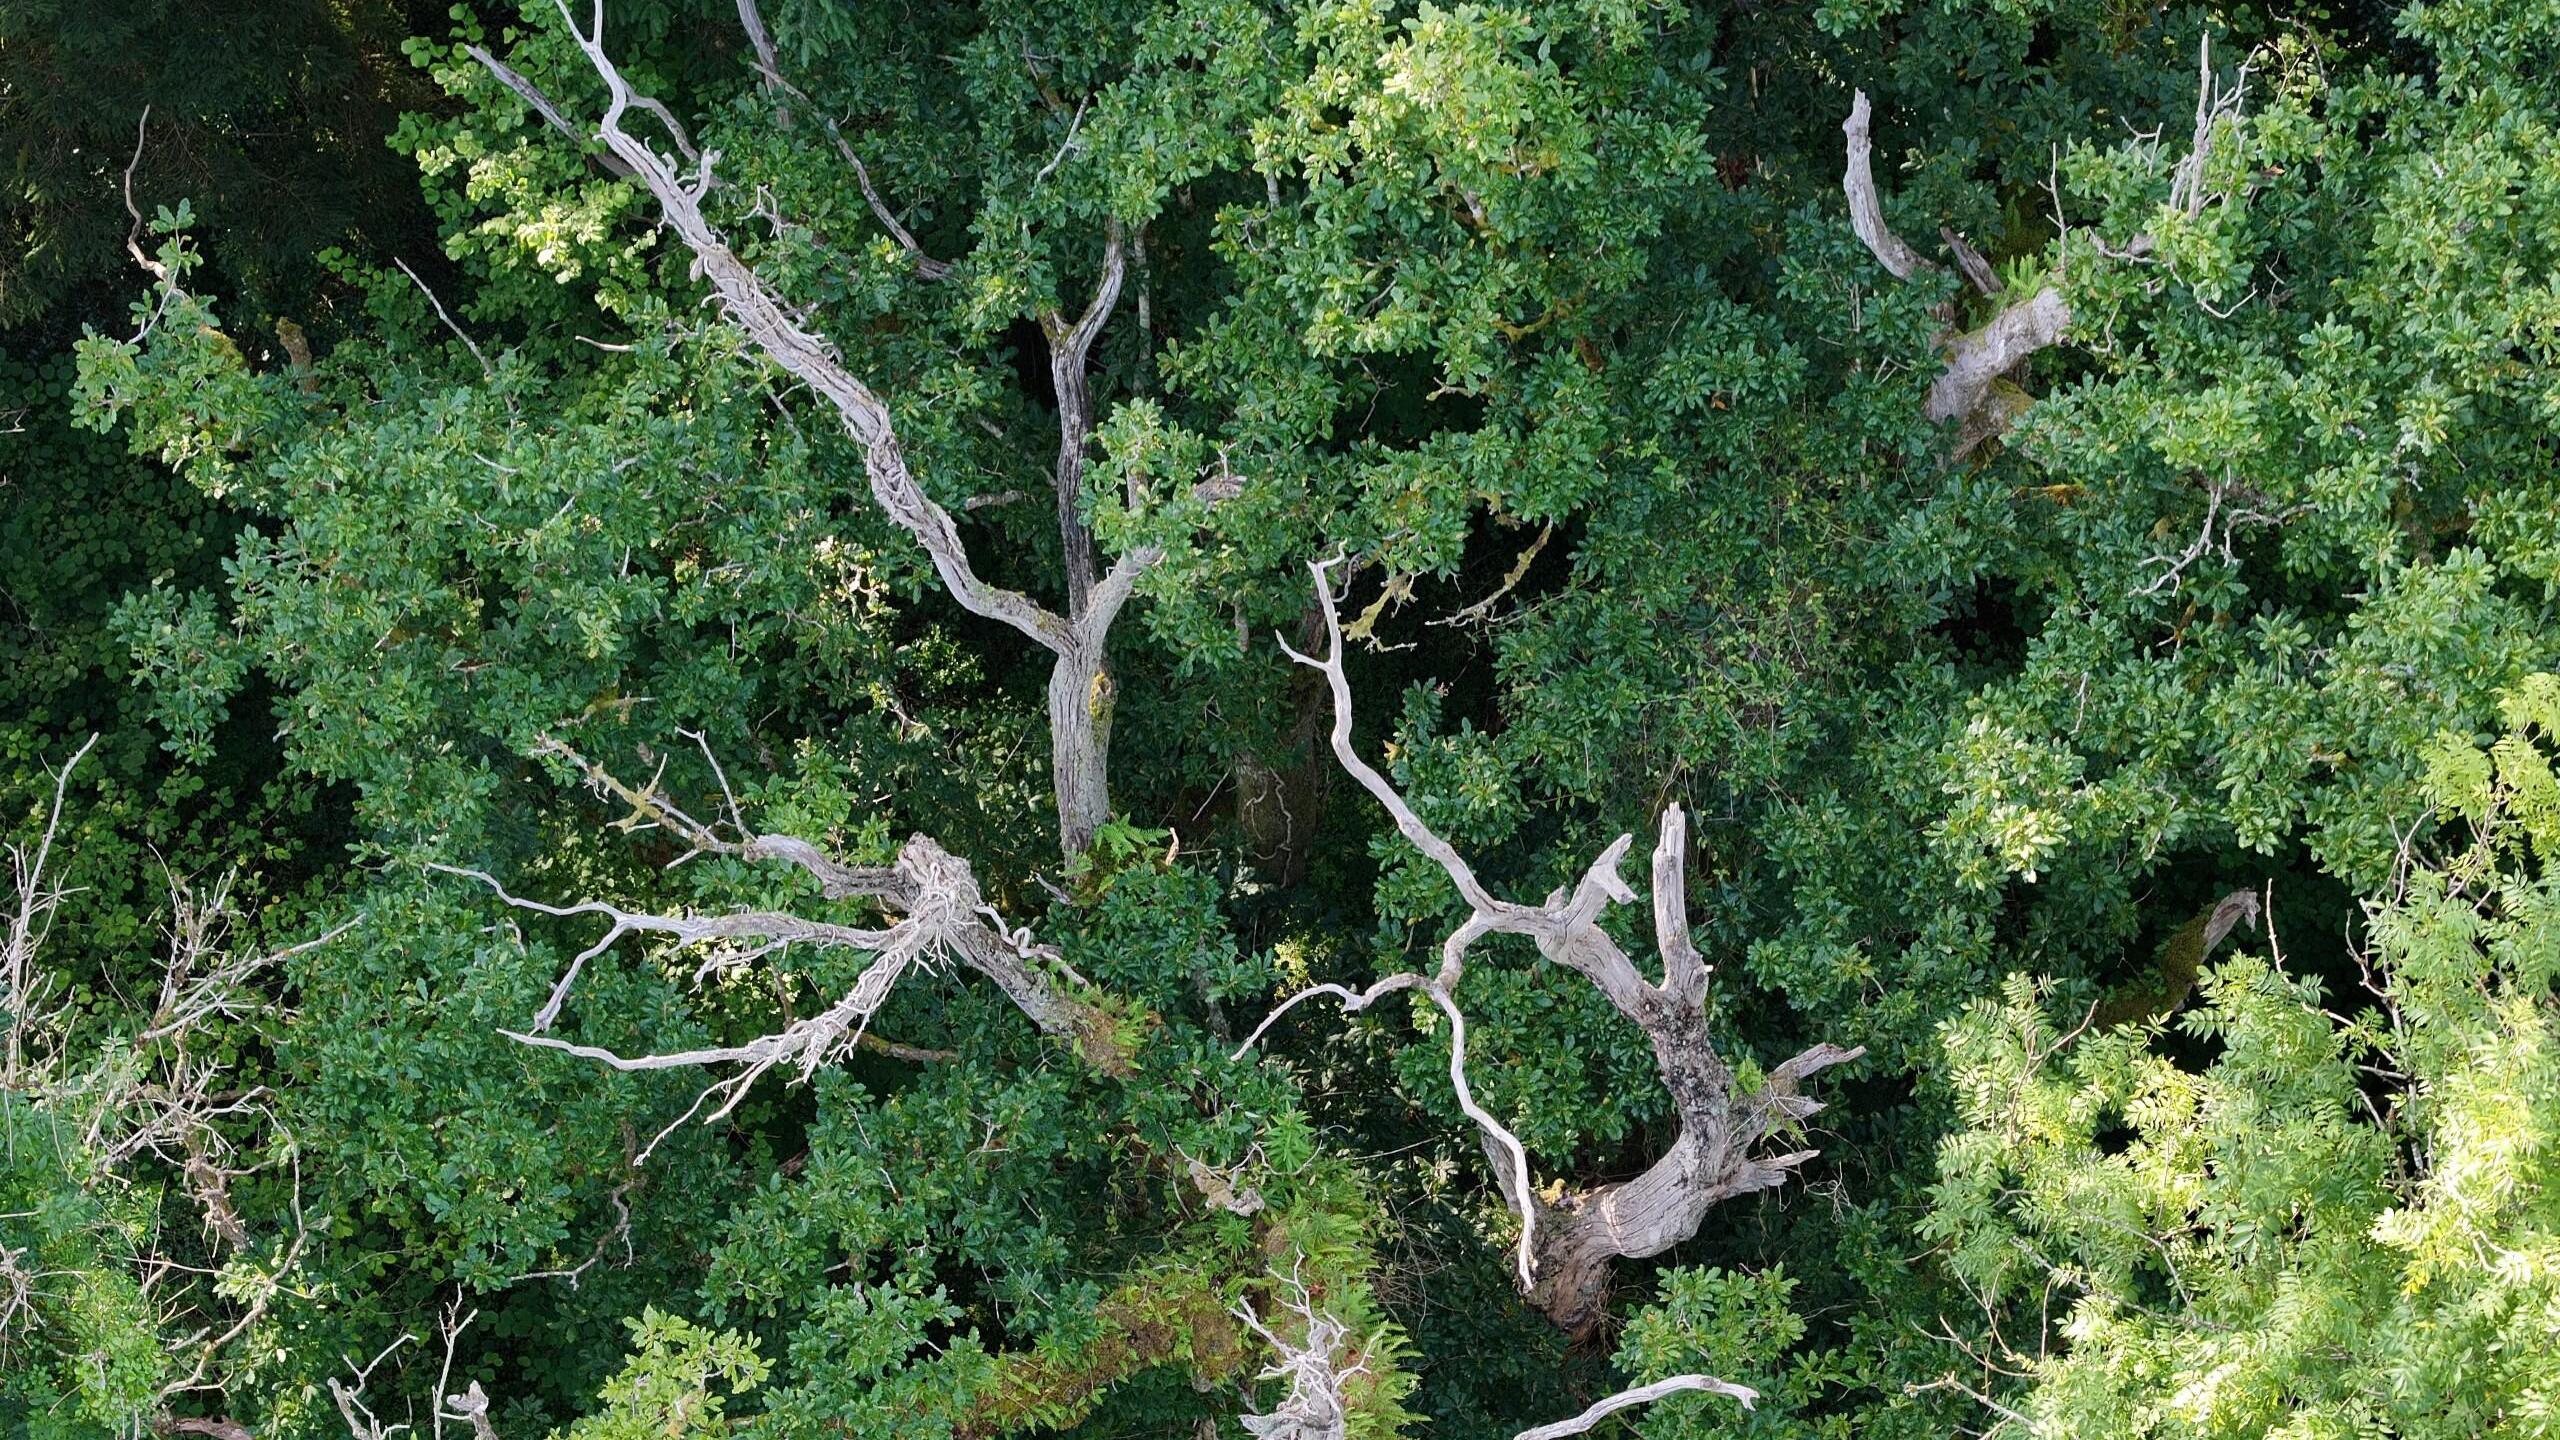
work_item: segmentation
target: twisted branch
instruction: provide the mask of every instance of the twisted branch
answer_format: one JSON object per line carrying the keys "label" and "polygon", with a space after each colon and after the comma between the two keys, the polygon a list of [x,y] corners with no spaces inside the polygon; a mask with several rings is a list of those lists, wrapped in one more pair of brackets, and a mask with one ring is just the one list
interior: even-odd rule
{"label": "twisted branch", "polygon": [[[1935,311],[1946,327],[1938,338],[1944,361],[1929,391],[1924,411],[1932,421],[1965,423],[1959,453],[2004,428],[2011,415],[1990,404],[1994,383],[2035,353],[2062,342],[2071,324],[2071,310],[2057,286],[2048,285],[2002,308],[1985,324],[1969,331],[1958,329],[1951,305]],[[1912,281],[1942,269],[1903,241],[1884,220],[1871,164],[1871,106],[1861,89],[1843,125],[1847,152],[1842,184],[1854,231],[1881,265],[1899,280]],[[2191,221],[2211,204],[2225,197],[2211,189],[2206,177],[2221,119],[2239,115],[2248,68],[2226,89],[2214,79],[2208,35],[2200,42],[2198,99],[2190,147],[2172,171],[2168,209]],[[1988,263],[1950,230],[1941,231],[1962,272],[1982,294],[1996,299],[2002,290]],[[2099,246],[2100,252],[2119,261],[2145,261],[2156,247],[2155,237],[2144,233],[2118,251]],[[2153,131],[2145,140],[2156,147],[2160,137]]]}
{"label": "twisted branch", "polygon": [[[1650,983],[1598,922],[1608,905],[1635,900],[1618,873],[1633,840],[1622,835],[1591,864],[1576,884],[1531,907],[1495,897],[1466,861],[1352,745],[1351,701],[1339,604],[1329,579],[1340,557],[1311,566],[1329,645],[1321,660],[1281,642],[1285,654],[1325,675],[1335,704],[1330,744],[1339,763],[1392,817],[1400,834],[1447,875],[1471,912],[1445,939],[1435,974],[1392,974],[1360,992],[1327,983],[1292,996],[1259,1025],[1237,1054],[1252,1048],[1277,1017],[1308,996],[1329,995],[1354,1013],[1395,992],[1420,990],[1451,1022],[1451,1084],[1462,1109],[1479,1131],[1506,1202],[1522,1222],[1517,1271],[1524,1291],[1557,1323],[1581,1332],[1596,1322],[1614,1259],[1653,1255],[1693,1236],[1707,1209],[1724,1198],[1776,1185],[1815,1151],[1759,1156],[1753,1148],[1773,1130],[1811,1116],[1822,1107],[1798,1091],[1804,1079],[1865,1052],[1821,1044],[1778,1066],[1759,1090],[1739,1094],[1706,1029],[1707,966],[1689,939],[1685,894],[1685,816],[1676,805],[1665,812],[1653,859],[1654,919],[1663,980]],[[1647,1036],[1680,1119],[1680,1134],[1668,1152],[1635,1180],[1569,1194],[1553,1205],[1539,1200],[1518,1138],[1477,1102],[1467,1078],[1466,1019],[1456,997],[1470,947],[1491,933],[1527,936],[1547,959],[1581,975]]]}
{"label": "twisted branch", "polygon": [[[773,910],[744,910],[718,914],[663,914],[630,910],[600,899],[559,905],[516,895],[486,871],[434,862],[428,869],[475,881],[512,908],[559,918],[600,917],[608,923],[602,936],[572,958],[527,1029],[498,1032],[526,1046],[554,1050],[630,1072],[735,1064],[744,1067],[703,1091],[687,1118],[716,1097],[721,1102],[707,1120],[725,1117],[759,1077],[793,1061],[803,1082],[823,1063],[869,1041],[868,1026],[908,970],[956,963],[993,981],[1025,1016],[1109,1075],[1129,1073],[1109,1014],[1053,984],[1051,972],[1071,975],[1059,953],[1009,925],[982,896],[970,866],[925,835],[911,836],[893,867],[850,865],[804,838],[748,832],[721,777],[735,840],[689,815],[651,783],[633,788],[557,739],[545,738],[538,750],[576,766],[595,791],[630,805],[621,829],[672,829],[693,846],[672,865],[706,852],[792,866],[815,878],[828,898],[869,897],[901,914],[883,927],[854,926]],[[586,965],[634,933],[665,936],[676,950],[711,949],[696,971],[697,981],[799,944],[870,952],[875,957],[844,996],[820,1013],[743,1044],[633,1056],[548,1035]],[[948,1058],[945,1053],[877,1046],[923,1058]]]}
{"label": "twisted branch", "polygon": [[[583,31],[558,0],[571,34],[606,87],[609,99],[597,136],[656,200],[667,226],[684,242],[730,316],[769,358],[831,403],[863,452],[873,498],[885,514],[922,544],[946,590],[967,610],[1017,630],[1055,655],[1049,698],[1053,767],[1062,849],[1070,858],[1082,853],[1110,812],[1108,789],[1111,690],[1105,654],[1108,628],[1141,574],[1160,557],[1156,546],[1130,551],[1097,583],[1092,577],[1091,541],[1079,511],[1084,451],[1092,429],[1085,369],[1092,343],[1116,305],[1125,264],[1119,225],[1108,225],[1102,280],[1084,314],[1070,326],[1054,311],[1045,318],[1053,341],[1053,373],[1060,388],[1061,434],[1057,473],[1062,533],[1068,548],[1068,613],[1060,616],[1020,592],[989,583],[977,573],[950,512],[932,498],[911,472],[886,401],[846,366],[829,343],[804,327],[776,290],[735,254],[701,210],[716,154],[696,155],[691,175],[622,127],[622,116],[636,107],[661,115],[690,156],[689,146],[662,107],[635,92],[602,47],[602,0]],[[874,208],[928,274],[935,273],[910,234],[889,218],[858,161],[836,136]]]}

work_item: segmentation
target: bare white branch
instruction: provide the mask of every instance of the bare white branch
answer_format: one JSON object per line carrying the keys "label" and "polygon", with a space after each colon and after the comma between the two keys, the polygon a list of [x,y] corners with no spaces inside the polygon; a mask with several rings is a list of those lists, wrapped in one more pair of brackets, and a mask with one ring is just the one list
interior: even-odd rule
{"label": "bare white branch", "polygon": [[[504,86],[519,97],[550,127],[574,142],[583,144],[586,138],[531,81],[480,46],[475,44],[463,46],[464,50]],[[627,162],[608,152],[595,157],[611,174],[628,178],[633,172]]]}
{"label": "bare white branch", "polygon": [[[957,963],[992,981],[1041,1031],[1065,1041],[1104,1073],[1125,1074],[1128,1066],[1107,1013],[1062,989],[1051,976],[1073,976],[1055,949],[1036,943],[1027,929],[1012,928],[982,896],[969,866],[924,835],[911,836],[893,867],[852,867],[802,838],[747,833],[724,774],[713,764],[739,840],[728,839],[684,812],[652,782],[635,790],[557,740],[545,738],[540,749],[578,767],[595,789],[632,806],[623,828],[671,828],[705,851],[787,863],[812,875],[830,897],[870,896],[902,913],[885,927],[852,926],[770,909],[704,915],[641,913],[598,899],[558,905],[514,895],[484,870],[435,863],[426,868],[479,882],[509,907],[558,918],[598,917],[607,923],[603,936],[572,958],[527,1031],[501,1030],[509,1039],[633,1072],[734,1064],[743,1067],[705,1090],[685,1119],[716,1098],[710,1121],[725,1117],[763,1074],[790,1063],[804,1082],[822,1064],[869,1040],[868,1026],[908,970]],[[664,936],[679,950],[709,950],[697,978],[800,944],[871,952],[874,957],[846,994],[825,1010],[744,1044],[634,1056],[548,1036],[584,966],[633,933]],[[874,1047],[919,1059],[950,1059],[947,1053],[883,1044]],[[636,1168],[655,1149],[654,1139],[633,1162]]]}
{"label": "bare white branch", "polygon": [[455,1417],[471,1423],[477,1440],[496,1440],[486,1417],[487,1398],[476,1381],[466,1395],[448,1395],[447,1391],[456,1347],[461,1333],[479,1317],[477,1309],[465,1314],[461,1311],[462,1297],[458,1292],[447,1308],[441,1329],[444,1341],[444,1357],[432,1395],[438,1400],[431,1424],[433,1434],[440,1439],[448,1407]]}
{"label": "bare white branch", "polygon": [[1729,1396],[1739,1402],[1745,1410],[1751,1409],[1759,1397],[1757,1390],[1701,1375],[1687,1374],[1622,1391],[1597,1402],[1575,1417],[1522,1431],[1514,1440],[1557,1440],[1583,1433],[1609,1415],[1633,1406],[1650,1403],[1676,1393],[1701,1391]]}
{"label": "bare white branch", "polygon": [[147,253],[140,243],[144,220],[133,197],[132,181],[145,149],[150,106],[146,103],[137,122],[137,138],[133,154],[124,170],[122,180],[122,198],[131,220],[126,243],[128,253],[138,266],[162,282],[164,286],[175,284],[175,278],[166,267]]}
{"label": "bare white branch", "polygon": [[1273,1276],[1278,1324],[1293,1335],[1281,1333],[1248,1305],[1239,1303],[1232,1312],[1273,1350],[1276,1360],[1258,1378],[1287,1381],[1287,1392],[1268,1414],[1241,1416],[1242,1426],[1258,1440],[1345,1440],[1349,1408],[1343,1390],[1345,1381],[1367,1371],[1364,1363],[1346,1364],[1343,1348],[1349,1329],[1333,1316],[1317,1307],[1301,1277],[1304,1253],[1294,1256],[1289,1274]]}
{"label": "bare white branch", "polygon": [[[2004,429],[2021,405],[1993,403],[1994,382],[2032,355],[2061,342],[2069,330],[2072,312],[2057,286],[2048,285],[2000,309],[1988,322],[1970,331],[1957,330],[1952,309],[1941,307],[1943,364],[1930,389],[1924,412],[1935,422],[1962,422],[1958,454]],[[2213,73],[2209,36],[2200,42],[2198,98],[2189,149],[2172,169],[2168,209],[2191,221],[2224,196],[2211,188],[2208,171],[2222,121],[2239,117],[2249,67],[2242,65],[2232,86],[2222,87]],[[1853,229],[1889,273],[1908,281],[1940,267],[1918,255],[1885,224],[1872,171],[1869,100],[1858,90],[1845,125],[1846,155],[1843,182]],[[1982,295],[1997,298],[2004,291],[1989,263],[1951,230],[1940,230],[1962,271]],[[2100,252],[2118,261],[2142,262],[2156,249],[2155,237],[2144,233],[2119,250],[2100,245]],[[2157,131],[2141,136],[2143,145],[2158,146]]]}
{"label": "bare white branch", "polygon": [[1871,106],[1865,91],[1857,90],[1851,111],[1843,126],[1847,156],[1844,184],[1853,230],[1886,269],[1898,279],[1907,281],[1939,269],[1904,242],[1885,222],[1872,170]]}
{"label": "bare white branch", "polygon": [[0,1005],[7,1009],[5,1071],[0,1071],[0,1083],[14,1088],[23,1082],[27,1060],[27,1042],[43,1016],[39,1013],[50,992],[50,983],[35,970],[35,960],[65,892],[51,884],[46,873],[62,819],[71,775],[99,739],[93,733],[54,774],[54,790],[44,826],[31,849],[16,843],[9,847],[18,902],[0,939]]}
{"label": "bare white branch", "polygon": [[768,357],[828,401],[865,452],[874,498],[888,516],[923,544],[948,591],[971,612],[1007,624],[1051,650],[1063,650],[1074,643],[1067,623],[1018,592],[988,584],[977,575],[949,513],[930,497],[910,472],[886,401],[845,366],[828,343],[807,330],[773,287],[737,256],[701,211],[713,156],[702,156],[689,180],[664,156],[622,127],[623,114],[647,106],[604,51],[601,6],[587,29],[579,28],[563,1],[560,8],[574,38],[607,88],[609,101],[597,133],[610,152],[621,158],[655,199],[669,228],[684,242],[731,317]]}
{"label": "bare white branch", "polygon": [[[650,109],[687,145],[671,117],[633,89],[604,50],[601,6],[582,30],[561,0],[561,13],[610,97],[597,134],[656,200],[667,226],[683,241],[730,316],[767,357],[830,403],[864,452],[873,498],[886,515],[923,545],[946,590],[970,612],[1007,624],[1056,656],[1049,689],[1053,770],[1062,850],[1072,859],[1109,817],[1108,766],[1112,693],[1105,654],[1108,622],[1158,553],[1151,546],[1123,555],[1103,584],[1093,582],[1089,537],[1071,499],[1062,498],[1062,526],[1069,543],[1068,614],[1056,614],[1020,592],[992,584],[978,575],[950,512],[931,497],[911,472],[887,402],[847,367],[830,344],[802,324],[799,314],[734,252],[701,210],[716,155],[695,156],[691,177],[620,123],[631,108]],[[1125,261],[1116,221],[1108,232],[1103,279],[1081,320],[1052,327],[1057,353],[1075,396],[1083,395],[1086,352],[1116,303]],[[1082,454],[1090,433],[1089,403],[1070,407],[1062,390],[1061,496],[1068,480],[1081,492]],[[877,214],[927,273],[939,273],[870,187],[868,175],[840,135],[835,136]]]}
{"label": "bare white branch", "polygon": [[[1447,875],[1470,911],[1444,942],[1435,975],[1398,974],[1357,992],[1328,983],[1287,999],[1246,1041],[1249,1050],[1279,1015],[1309,995],[1330,995],[1355,1012],[1398,990],[1420,990],[1450,1022],[1452,1091],[1482,1139],[1506,1202],[1522,1222],[1517,1270],[1524,1290],[1556,1322],[1579,1332],[1596,1322],[1614,1259],[1653,1255],[1694,1235],[1707,1209],[1723,1199],[1776,1185],[1814,1152],[1756,1155],[1755,1146],[1775,1127],[1808,1117],[1820,1107],[1796,1092],[1804,1077],[1864,1053],[1822,1045],[1782,1065],[1760,1090],[1740,1094],[1708,1035],[1704,1006],[1708,971],[1688,938],[1684,883],[1686,820],[1676,805],[1665,812],[1654,857],[1654,919],[1664,972],[1660,985],[1648,982],[1599,922],[1606,907],[1635,899],[1618,874],[1633,840],[1622,835],[1596,858],[1576,884],[1531,907],[1496,898],[1458,853],[1352,745],[1351,699],[1338,599],[1330,582],[1340,557],[1310,566],[1329,648],[1319,659],[1281,642],[1285,654],[1325,675],[1335,706],[1330,742],[1338,762],[1393,818],[1400,834]],[[1467,1020],[1455,997],[1472,944],[1492,933],[1526,936],[1548,960],[1582,975],[1647,1036],[1682,1126],[1670,1150],[1637,1178],[1544,1202],[1537,1194],[1524,1149],[1514,1134],[1475,1100],[1467,1069]]]}
{"label": "bare white branch", "polygon": [[490,1401],[479,1381],[473,1381],[466,1391],[445,1397],[445,1405],[454,1418],[466,1421],[471,1427],[475,1440],[497,1440],[497,1432],[488,1417]]}
{"label": "bare white branch", "polygon": [[1941,226],[1939,232],[1943,242],[1955,258],[1958,269],[1980,294],[1988,298],[1997,298],[2004,287],[1991,263],[1951,227]]}

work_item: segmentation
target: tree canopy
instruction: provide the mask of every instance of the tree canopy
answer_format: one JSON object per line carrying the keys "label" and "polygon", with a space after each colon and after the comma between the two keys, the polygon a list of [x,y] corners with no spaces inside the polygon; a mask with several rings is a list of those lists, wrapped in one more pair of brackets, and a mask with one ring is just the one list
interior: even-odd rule
{"label": "tree canopy", "polygon": [[39,1437],[1202,1437],[2525,1437],[2560,1413],[2560,467],[2560,10],[2482,0],[2316,7],[2063,0],[952,0],[469,0],[450,9],[256,0],[217,20],[174,5],[19,5],[0,18],[0,501],[0,789],[17,842],[0,957],[0,1423]]}

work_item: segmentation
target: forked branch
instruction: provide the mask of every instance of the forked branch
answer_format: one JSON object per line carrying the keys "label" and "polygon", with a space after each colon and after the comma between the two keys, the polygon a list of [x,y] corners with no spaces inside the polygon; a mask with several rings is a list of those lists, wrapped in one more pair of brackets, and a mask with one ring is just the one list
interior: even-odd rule
{"label": "forked branch", "polygon": [[[428,868],[476,881],[512,908],[558,918],[598,917],[607,923],[603,935],[573,957],[526,1030],[499,1032],[525,1045],[561,1051],[626,1072],[728,1065],[742,1067],[706,1090],[694,1109],[717,1098],[713,1121],[727,1114],[760,1076],[789,1063],[804,1081],[821,1065],[865,1043],[870,1023],[908,971],[957,964],[991,980],[1028,1019],[1109,1075],[1128,1073],[1110,1015],[1059,985],[1067,967],[1056,951],[1008,924],[982,895],[970,866],[924,835],[911,836],[892,867],[852,865],[799,836],[752,834],[729,799],[731,837],[695,819],[651,783],[633,788],[555,738],[544,740],[541,750],[573,764],[596,791],[631,806],[623,829],[664,828],[684,837],[692,847],[672,864],[709,852],[792,866],[814,877],[828,898],[870,897],[896,914],[885,925],[856,926],[774,910],[666,914],[632,910],[598,899],[558,905],[515,895],[485,871],[436,863]],[[873,958],[846,993],[823,1011],[743,1044],[634,1056],[549,1036],[586,965],[632,934],[664,936],[676,951],[703,952],[696,980],[736,969],[795,945],[868,952]]]}
{"label": "forked branch", "polygon": [[[1815,1153],[1759,1154],[1760,1141],[1822,1108],[1798,1089],[1812,1074],[1862,1055],[1864,1050],[1819,1045],[1778,1066],[1760,1089],[1741,1093],[1710,1039],[1706,1021],[1707,967],[1690,940],[1685,897],[1685,817],[1675,805],[1664,814],[1653,862],[1655,931],[1662,979],[1649,981],[1599,922],[1608,906],[1635,898],[1618,874],[1633,838],[1621,835],[1574,884],[1532,907],[1494,896],[1467,862],[1355,748],[1339,601],[1330,584],[1338,559],[1311,566],[1329,646],[1321,659],[1282,645],[1292,658],[1325,674],[1335,706],[1330,742],[1339,764],[1392,816],[1400,834],[1447,875],[1470,912],[1444,941],[1436,973],[1391,975],[1361,992],[1327,984],[1291,997],[1272,1018],[1310,995],[1330,995],[1354,1012],[1400,990],[1420,990],[1452,1025],[1451,1080],[1460,1105],[1480,1133],[1506,1202],[1520,1218],[1519,1275],[1524,1290],[1554,1321],[1579,1334],[1597,1321],[1614,1260],[1654,1255],[1693,1236],[1707,1209],[1727,1197],[1774,1186]],[[1538,1197],[1520,1141],[1476,1101],[1467,1077],[1466,1020],[1456,998],[1468,952],[1477,940],[1492,934],[1524,935],[1549,960],[1581,975],[1646,1035],[1679,1117],[1680,1133],[1668,1152],[1635,1180],[1572,1192],[1552,1204]]]}
{"label": "forked branch", "polygon": [[[623,117],[636,107],[657,115],[690,153],[681,130],[657,103],[635,92],[604,50],[602,0],[583,31],[559,0],[571,33],[610,96],[597,135],[656,201],[667,226],[683,241],[730,316],[768,358],[827,400],[863,451],[871,492],[882,512],[922,544],[946,590],[966,609],[1014,628],[1055,655],[1049,693],[1053,771],[1062,849],[1071,858],[1082,853],[1109,814],[1108,773],[1112,688],[1106,657],[1108,627],[1159,550],[1145,546],[1123,555],[1107,576],[1094,580],[1090,538],[1077,507],[1091,422],[1085,375],[1090,346],[1117,303],[1124,266],[1122,238],[1116,222],[1109,226],[1102,279],[1086,311],[1073,326],[1052,322],[1053,366],[1060,387],[1061,433],[1057,470],[1061,523],[1069,554],[1066,615],[979,576],[950,512],[931,497],[911,471],[887,401],[849,368],[825,339],[808,329],[775,288],[736,255],[702,211],[717,154],[694,156],[690,173],[624,128]],[[888,216],[856,160],[857,177],[877,213]],[[923,263],[912,236],[892,223],[892,232]],[[759,46],[759,66],[771,67],[765,46]]]}
{"label": "forked branch", "polygon": [[49,993],[48,980],[35,969],[35,961],[64,893],[46,873],[62,821],[71,773],[98,742],[94,733],[54,774],[54,790],[43,829],[33,846],[10,846],[16,904],[0,937],[0,1006],[7,1010],[6,1052],[0,1059],[0,1086],[15,1088],[24,1082],[28,1043]]}
{"label": "forked branch", "polygon": [[[1969,331],[1958,326],[1951,306],[1940,307],[1942,366],[1930,389],[1924,412],[1932,421],[1964,421],[1961,450],[2003,429],[2011,415],[1991,402],[1996,381],[2035,353],[2060,343],[2069,330],[2072,312],[2057,286],[2047,285],[2000,308],[1987,322]],[[1898,279],[1911,282],[1942,268],[1913,249],[1886,223],[1872,170],[1871,107],[1865,92],[1857,91],[1843,129],[1846,141],[1843,187],[1855,233],[1884,268]],[[2200,217],[2208,206],[2226,197],[2212,188],[2208,173],[2221,121],[2238,117],[2245,91],[2246,65],[2229,87],[2216,81],[2208,36],[2200,43],[2198,97],[2190,148],[2172,170],[2168,209],[2188,221]],[[1962,271],[1980,292],[1995,299],[2002,293],[1987,262],[1951,231],[1941,231]],[[2115,261],[2147,261],[2156,247],[2155,237],[2144,233],[2120,250],[2098,249]],[[2156,147],[2161,137],[2154,131],[2143,142]]]}
{"label": "forked branch", "polygon": [[1366,1369],[1365,1363],[1346,1357],[1347,1326],[1317,1305],[1300,1275],[1304,1254],[1298,1255],[1287,1275],[1273,1274],[1277,1331],[1247,1304],[1239,1302],[1231,1312],[1271,1349],[1276,1359],[1258,1378],[1287,1382],[1286,1394],[1268,1413],[1241,1416],[1242,1427],[1257,1440],[1345,1440],[1350,1406],[1343,1387]]}

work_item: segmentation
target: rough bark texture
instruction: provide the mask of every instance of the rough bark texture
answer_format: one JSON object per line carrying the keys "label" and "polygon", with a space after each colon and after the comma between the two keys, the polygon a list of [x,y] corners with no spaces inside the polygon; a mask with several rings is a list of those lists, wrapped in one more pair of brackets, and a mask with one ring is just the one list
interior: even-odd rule
{"label": "rough bark texture", "polygon": [[1979,329],[1943,338],[1944,365],[1930,390],[1925,412],[1931,420],[1942,422],[1965,420],[1981,408],[1994,383],[2034,353],[2061,342],[2070,325],[2071,311],[2058,290],[2048,285],[2027,299],[2005,307]]}
{"label": "rough bark texture", "polygon": [[1938,268],[1902,240],[1885,221],[1872,171],[1871,105],[1865,91],[1855,91],[1852,109],[1842,128],[1846,137],[1846,166],[1844,184],[1853,230],[1878,260],[1897,279],[1908,281]]}
{"label": "rough bark texture", "polygon": [[1094,423],[1089,380],[1089,358],[1092,347],[1115,308],[1126,269],[1122,229],[1113,221],[1108,227],[1101,276],[1093,298],[1084,314],[1072,325],[1054,308],[1041,318],[1050,353],[1050,366],[1059,432],[1059,445],[1053,480],[1065,564],[1069,618],[1081,618],[1089,608],[1097,574],[1093,535],[1082,514],[1083,476]]}
{"label": "rough bark texture", "polygon": [[[2070,310],[2057,289],[2047,286],[2028,299],[2003,308],[1981,327],[1968,332],[1957,329],[1953,305],[1941,305],[1934,311],[1947,327],[1940,337],[1943,364],[1930,389],[1924,412],[1934,422],[1960,421],[1958,454],[2002,432],[2015,411],[2008,406],[1987,414],[1985,402],[1995,382],[2029,356],[2060,341],[2070,322]],[[1887,271],[1904,282],[1939,273],[1942,267],[1913,250],[1885,221],[1872,169],[1871,104],[1861,89],[1842,128],[1847,141],[1843,186],[1854,232]],[[1996,297],[1987,262],[1948,230],[1942,234],[1975,288]]]}

